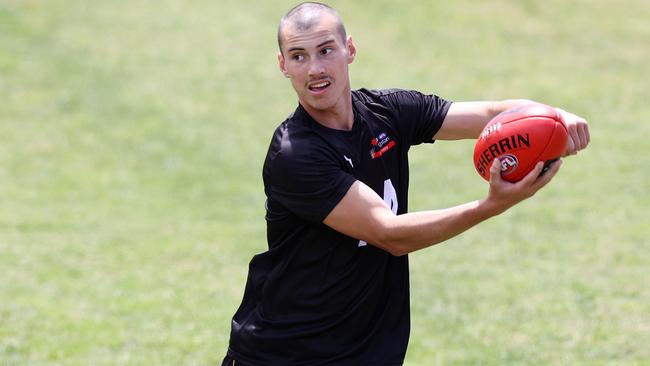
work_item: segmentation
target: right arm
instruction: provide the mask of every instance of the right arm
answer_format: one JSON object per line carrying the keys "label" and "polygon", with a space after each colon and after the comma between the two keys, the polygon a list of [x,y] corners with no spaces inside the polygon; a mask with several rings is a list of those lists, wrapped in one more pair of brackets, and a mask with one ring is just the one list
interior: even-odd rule
{"label": "right arm", "polygon": [[539,163],[525,178],[516,183],[510,183],[501,179],[499,162],[496,158],[492,166],[489,192],[486,198],[444,209],[429,211],[424,211],[395,215],[386,204],[371,188],[358,180],[354,183],[343,198],[325,218],[324,223],[330,227],[346,235],[369,243],[385,250],[396,256],[402,255],[445,241],[488,219],[501,213],[518,203],[532,196],[552,179],[559,169],[560,162],[552,165],[551,169],[539,178],[544,163]]}
{"label": "right arm", "polygon": [[[509,109],[519,106],[536,102],[523,99],[510,99],[512,100],[496,101],[458,102],[452,103],[439,130],[433,138],[435,140],[443,140],[476,139],[487,123],[498,114]],[[569,135],[567,146],[564,156],[575,154],[588,146],[590,140],[589,127],[587,121],[583,118],[559,108],[556,108],[566,127]]]}

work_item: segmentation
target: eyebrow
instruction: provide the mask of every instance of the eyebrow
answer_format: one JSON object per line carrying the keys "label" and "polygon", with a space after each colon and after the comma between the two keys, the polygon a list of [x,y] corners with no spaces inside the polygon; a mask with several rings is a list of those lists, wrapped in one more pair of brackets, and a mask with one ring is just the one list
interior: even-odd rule
{"label": "eyebrow", "polygon": [[[320,48],[321,47],[329,44],[335,42],[335,40],[333,39],[329,39],[316,46],[316,48]],[[289,49],[288,48],[287,53],[289,53],[295,51],[303,51],[306,49],[302,47],[293,47]]]}

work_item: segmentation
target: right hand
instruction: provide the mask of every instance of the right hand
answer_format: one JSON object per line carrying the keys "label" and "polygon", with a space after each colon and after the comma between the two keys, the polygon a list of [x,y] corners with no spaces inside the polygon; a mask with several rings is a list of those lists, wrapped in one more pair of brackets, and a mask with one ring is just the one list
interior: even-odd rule
{"label": "right hand", "polygon": [[544,162],[538,162],[532,170],[520,181],[513,183],[503,180],[501,176],[501,164],[498,158],[493,161],[490,170],[489,193],[484,203],[488,204],[494,209],[496,214],[500,213],[522,201],[533,196],[538,191],[552,180],[558,171],[562,163],[561,159],[553,163],[549,169],[541,177],[540,175],[544,166]]}

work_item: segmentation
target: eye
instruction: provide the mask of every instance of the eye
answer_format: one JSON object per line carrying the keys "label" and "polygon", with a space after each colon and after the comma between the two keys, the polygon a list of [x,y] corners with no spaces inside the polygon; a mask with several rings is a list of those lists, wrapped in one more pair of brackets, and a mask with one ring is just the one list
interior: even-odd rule
{"label": "eye", "polygon": [[329,53],[333,52],[333,50],[331,47],[326,47],[322,49],[320,53],[323,55],[331,54]]}
{"label": "eye", "polygon": [[300,54],[293,54],[291,57],[292,60],[297,61],[303,61],[304,59],[304,55]]}

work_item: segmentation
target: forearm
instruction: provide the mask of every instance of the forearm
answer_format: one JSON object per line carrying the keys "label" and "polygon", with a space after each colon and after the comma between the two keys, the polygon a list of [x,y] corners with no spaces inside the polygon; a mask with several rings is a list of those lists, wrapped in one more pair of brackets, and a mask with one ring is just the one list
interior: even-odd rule
{"label": "forearm", "polygon": [[500,200],[486,199],[439,210],[425,211],[395,215],[383,200],[370,187],[358,181],[353,184],[340,202],[324,220],[325,224],[346,235],[366,242],[381,248],[394,255],[401,255],[436,244],[459,234],[492,216],[500,213],[511,205],[510,200]]}
{"label": "forearm", "polygon": [[508,109],[524,104],[533,103],[532,101],[523,99],[509,99],[511,100],[497,101],[463,102],[453,102],[449,109],[442,126],[433,138],[437,140],[448,140],[471,139],[477,138],[487,123],[498,114]]}
{"label": "forearm", "polygon": [[540,162],[523,178],[518,183],[510,183],[503,180],[499,175],[500,165],[496,159],[490,167],[491,176],[489,193],[484,199],[440,210],[415,212],[396,216],[388,216],[384,213],[379,226],[383,230],[377,245],[395,255],[402,255],[445,241],[490,218],[500,214],[522,201],[531,197],[549,182],[557,172],[563,161],[559,161],[551,167],[547,173],[540,177],[544,164]]}
{"label": "forearm", "polygon": [[561,161],[552,165],[548,172],[540,176],[544,165],[541,161],[523,179],[516,183],[504,182],[499,175],[500,165],[496,159],[491,166],[490,185],[488,194],[484,199],[444,209],[395,215],[384,201],[369,187],[360,181],[356,181],[341,200],[322,222],[340,233],[377,246],[394,255],[401,255],[439,243],[455,236],[491,217],[499,214],[534,194],[552,179],[561,165]]}
{"label": "forearm", "polygon": [[491,110],[492,118],[498,114],[509,109],[514,108],[521,105],[535,103],[534,101],[526,99],[509,99],[507,100],[499,101],[495,102],[491,102]]}
{"label": "forearm", "polygon": [[385,231],[380,240],[376,245],[382,247],[395,255],[402,255],[443,242],[456,236],[502,211],[492,207],[484,201],[475,201],[444,209],[429,211],[423,211],[394,216],[387,218],[383,229]]}

